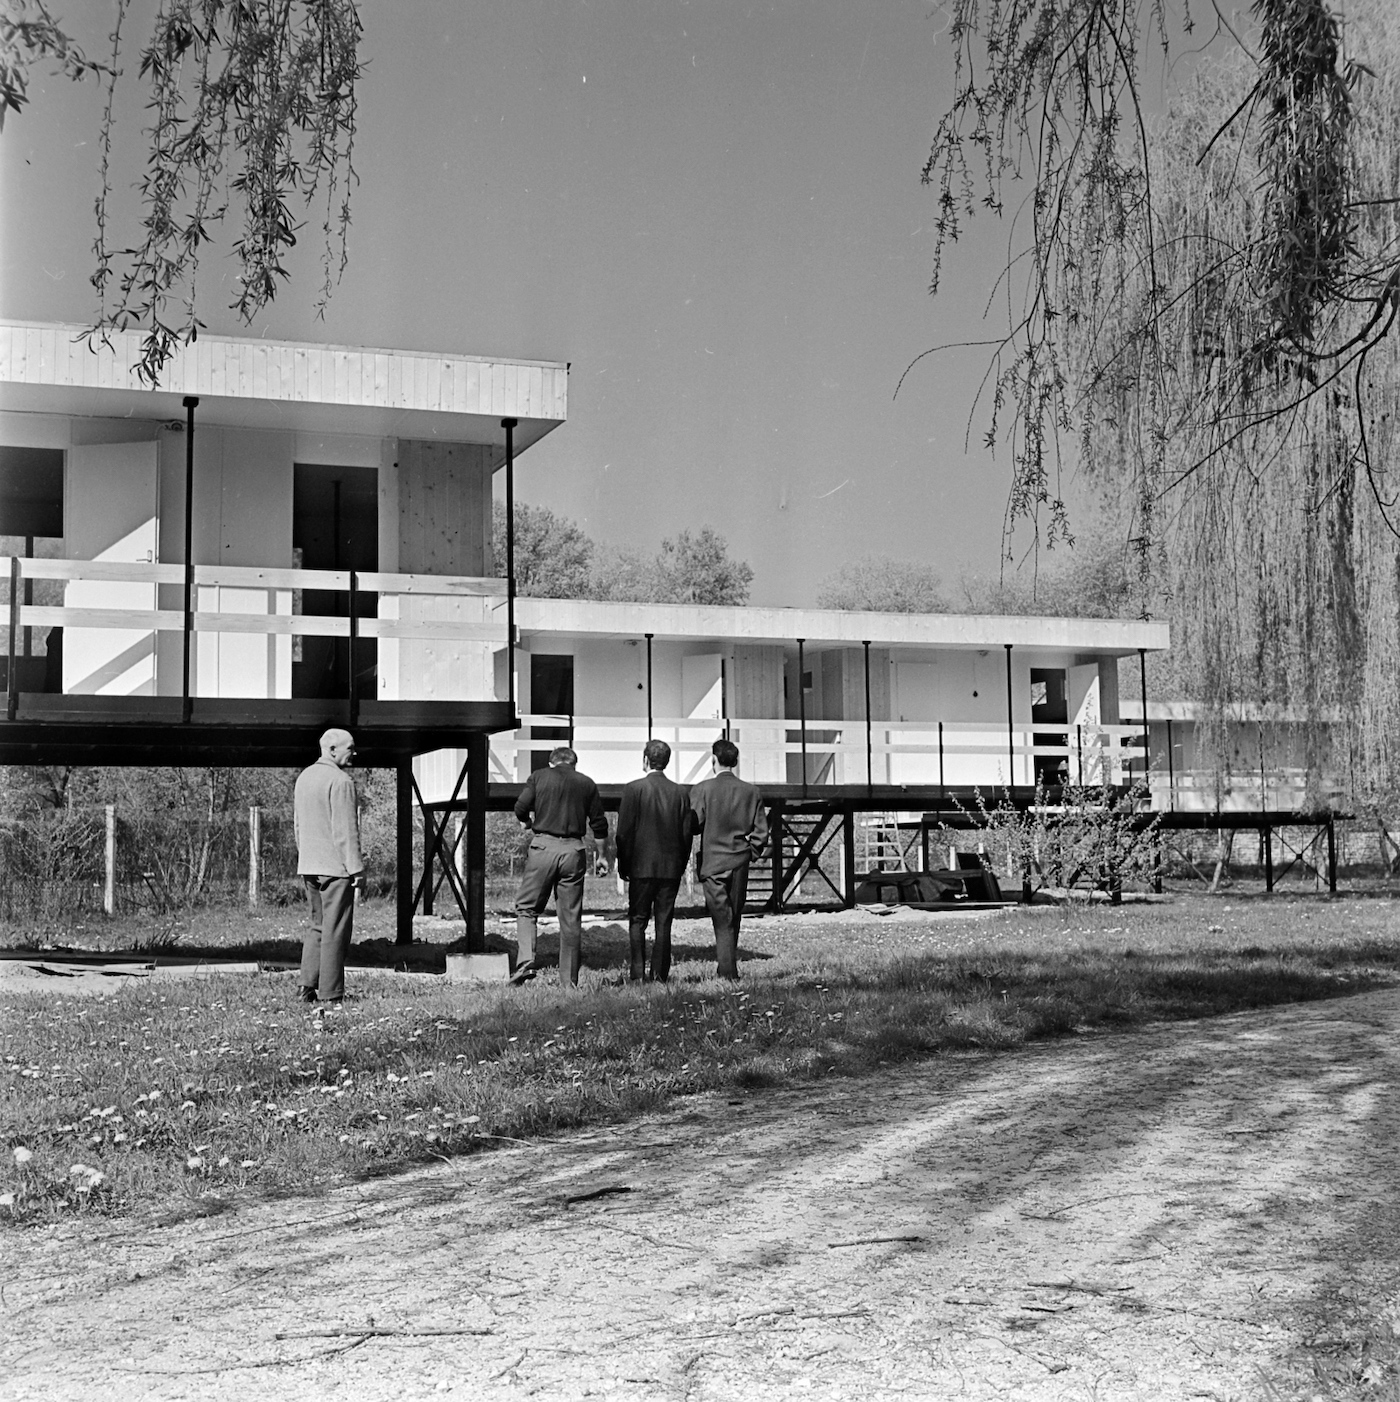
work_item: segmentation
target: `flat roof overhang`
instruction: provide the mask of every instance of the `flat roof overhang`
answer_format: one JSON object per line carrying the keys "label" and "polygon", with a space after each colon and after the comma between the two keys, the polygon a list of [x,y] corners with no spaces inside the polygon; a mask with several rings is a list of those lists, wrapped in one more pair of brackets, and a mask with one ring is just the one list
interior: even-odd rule
{"label": "flat roof overhang", "polygon": [[144,387],[134,372],[140,357],[140,331],[111,332],[109,345],[89,344],[84,326],[0,321],[0,410],[89,417],[183,420],[185,396],[199,397],[198,422],[214,426],[425,439],[505,447],[502,418],[516,418],[515,447],[520,452],[565,421],[567,406],[567,368],[563,363],[488,359],[453,354],[321,345],[205,335],[174,353],[158,389]]}
{"label": "flat roof overhang", "polygon": [[7,720],[0,710],[0,764],[64,764],[104,766],[195,766],[300,767],[312,762],[319,754],[319,736],[330,727],[346,727],[355,735],[358,765],[367,768],[391,767],[426,752],[462,747],[467,735],[517,729],[518,719],[510,702],[360,702],[354,716],[346,700],[193,699],[190,721],[183,721],[180,697],[66,696],[20,692],[15,720]]}
{"label": "flat roof overhang", "polygon": [[1071,652],[1087,660],[1169,648],[1169,624],[1127,619],[1097,619],[1014,616],[873,613],[856,611],[669,604],[661,605],[517,597],[516,622],[526,643],[533,633],[580,641],[596,638],[635,641],[650,633],[655,641],[794,646],[800,637],[808,649],[825,646],[856,647],[867,641],[873,646],[915,649],[990,650],[1004,647]]}

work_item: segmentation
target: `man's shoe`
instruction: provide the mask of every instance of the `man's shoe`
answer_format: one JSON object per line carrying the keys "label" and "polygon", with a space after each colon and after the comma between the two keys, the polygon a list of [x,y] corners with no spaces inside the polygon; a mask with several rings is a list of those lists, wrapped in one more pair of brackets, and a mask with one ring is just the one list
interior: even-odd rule
{"label": "man's shoe", "polygon": [[518,986],[534,978],[538,971],[539,965],[533,960],[528,960],[516,966],[510,978],[511,983]]}
{"label": "man's shoe", "polygon": [[302,986],[299,990],[299,998],[301,1002],[308,1004],[315,1004],[318,1000],[317,991],[315,988]]}

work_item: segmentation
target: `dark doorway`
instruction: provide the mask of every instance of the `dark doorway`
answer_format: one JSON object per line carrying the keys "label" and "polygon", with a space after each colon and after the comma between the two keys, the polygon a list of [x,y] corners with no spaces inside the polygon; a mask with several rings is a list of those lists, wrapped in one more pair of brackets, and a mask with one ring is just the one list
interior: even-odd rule
{"label": "dark doorway", "polygon": [[[1031,668],[1030,673],[1032,722],[1034,726],[1050,725],[1067,726],[1068,718],[1067,673],[1065,669]],[[1035,755],[1034,760],[1035,781],[1050,786],[1063,784],[1067,777],[1067,761],[1064,755]],[[1067,746],[1067,730],[1048,733],[1036,729],[1033,736],[1035,746]]]}
{"label": "dark doorway", "polygon": [[[531,691],[530,709],[532,714],[568,716],[571,723],[574,712],[574,659],[572,655],[532,654],[530,663]],[[571,724],[566,726],[533,726],[531,732],[531,740],[546,740],[553,743],[548,747],[531,751],[531,771],[547,767],[550,750],[554,745],[571,743]]]}
{"label": "dark doorway", "polygon": [[[298,568],[374,572],[378,567],[378,474],[375,469],[296,464],[294,468],[293,545]],[[293,698],[336,699],[348,697],[350,684],[349,639],[297,635],[293,644],[292,691]],[[374,701],[377,695],[377,640],[356,638],[354,660],[355,697]],[[310,589],[303,591],[297,612],[312,616],[348,617],[348,592]],[[356,615],[361,618],[377,616],[377,593],[356,591]]]}
{"label": "dark doorway", "polygon": [[[0,551],[33,558],[36,538],[61,539],[64,534],[64,452],[58,449],[26,448],[0,445]],[[0,685],[8,689],[10,665],[15,668],[17,689],[22,692],[62,692],[62,627],[49,628],[44,655],[35,655],[32,629],[26,624],[17,640],[19,654],[12,659],[0,655]],[[62,604],[64,586],[56,581],[40,581],[39,603]],[[36,603],[34,579],[25,578],[21,602],[27,605]]]}

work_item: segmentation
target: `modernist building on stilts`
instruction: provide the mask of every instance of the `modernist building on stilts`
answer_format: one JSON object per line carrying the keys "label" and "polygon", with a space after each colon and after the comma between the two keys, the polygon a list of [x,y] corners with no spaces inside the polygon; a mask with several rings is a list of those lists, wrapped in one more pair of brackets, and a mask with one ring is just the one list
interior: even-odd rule
{"label": "modernist building on stilts", "polygon": [[[481,940],[489,736],[515,728],[510,569],[492,556],[492,480],[503,471],[509,497],[515,456],[565,420],[568,375],[563,364],[205,336],[177,353],[154,390],[138,380],[139,332],[90,343],[77,326],[0,322],[0,534],[24,539],[26,550],[2,562],[10,583],[0,764],[303,766],[316,754],[318,734],[335,724],[355,732],[361,765],[392,767],[399,777],[398,871],[412,872],[414,757],[450,746],[460,765],[453,787],[466,804],[466,889],[461,893],[473,942]],[[400,881],[399,939],[411,938],[415,889]]]}
{"label": "modernist building on stilts", "polygon": [[511,807],[521,781],[565,739],[614,807],[650,736],[670,742],[676,780],[702,778],[717,734],[739,742],[744,776],[762,785],[777,833],[770,879],[752,890],[775,910],[818,876],[838,901],[854,900],[858,835],[872,826],[1008,798],[1021,807],[1059,785],[1148,785],[1149,804],[1177,823],[1199,825],[1179,738],[1146,706],[1145,655],[1169,646],[1167,625],[1139,620],[918,615],[515,598],[511,556],[492,558],[492,494],[513,501],[516,457],[566,419],[566,365],[205,336],[177,353],[154,390],[138,380],[139,332],[90,343],[78,326],[0,323],[0,532],[26,547],[0,563],[10,582],[0,763],[302,766],[329,725],[353,729],[362,765],[392,767],[398,776],[399,938],[444,886],[466,917],[469,948],[485,948],[485,814]]}

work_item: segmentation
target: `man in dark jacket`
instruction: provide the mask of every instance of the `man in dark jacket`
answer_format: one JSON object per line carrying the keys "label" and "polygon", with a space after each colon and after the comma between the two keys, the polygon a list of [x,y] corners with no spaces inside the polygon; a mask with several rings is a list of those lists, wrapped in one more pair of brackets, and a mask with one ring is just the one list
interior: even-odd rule
{"label": "man in dark jacket", "polygon": [[646,928],[654,915],[655,931],[650,977],[663,983],[668,979],[671,960],[671,927],[677,892],[692,849],[692,822],[688,791],[669,780],[664,773],[672,753],[667,742],[650,739],[643,750],[644,777],[626,784],[621,797],[616,834],[618,873],[629,883],[628,900],[631,981],[641,981],[646,975]]}
{"label": "man in dark jacket", "polygon": [[587,861],[583,834],[588,827],[596,839],[606,840],[609,828],[597,787],[592,779],[576,771],[577,757],[573,749],[564,745],[551,751],[549,767],[532,773],[514,807],[516,818],[533,829],[518,891],[516,907],[518,951],[513,981],[519,983],[535,974],[537,920],[553,894],[555,898],[560,928],[560,980],[577,985],[581,953],[581,917]]}
{"label": "man in dark jacket", "polygon": [[737,777],[738,747],[727,739],[719,739],[712,746],[714,776],[692,787],[690,798],[694,821],[701,838],[699,870],[706,902],[715,931],[718,973],[721,978],[738,979],[737,948],[750,862],[762,854],[768,841],[768,826],[760,790]]}

